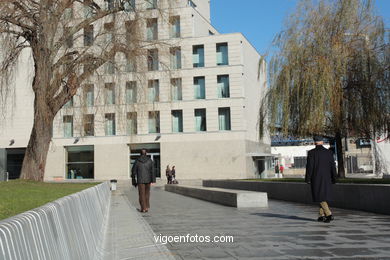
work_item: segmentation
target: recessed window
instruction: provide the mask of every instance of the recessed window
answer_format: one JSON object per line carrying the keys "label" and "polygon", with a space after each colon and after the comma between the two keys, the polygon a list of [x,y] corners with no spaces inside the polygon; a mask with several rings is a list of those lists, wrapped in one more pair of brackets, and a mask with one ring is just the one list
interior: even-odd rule
{"label": "recessed window", "polygon": [[172,132],[176,133],[179,132],[183,132],[183,114],[182,110],[172,110],[171,114],[172,116]]}
{"label": "recessed window", "polygon": [[148,83],[148,101],[151,103],[160,101],[159,100],[159,80],[149,80]]}
{"label": "recessed window", "polygon": [[94,146],[72,146],[70,147],[66,147],[67,152],[66,175],[66,179],[94,179]]}
{"label": "recessed window", "polygon": [[131,112],[127,113],[127,134],[129,135],[133,135],[137,134],[137,113],[135,112]]}
{"label": "recessed window", "polygon": [[148,63],[148,70],[150,71],[154,71],[159,70],[159,66],[158,51],[157,49],[152,49],[148,50],[148,55],[147,59]]}
{"label": "recessed window", "polygon": [[193,85],[194,83],[194,98],[197,99],[205,99],[205,77],[195,77],[194,80]]}
{"label": "recessed window", "polygon": [[182,79],[180,78],[173,78],[175,79],[171,79],[171,88],[172,94],[171,92],[172,98],[172,100],[175,101],[182,100]]}
{"label": "recessed window", "polygon": [[84,87],[84,104],[89,107],[94,106],[94,85],[92,84],[86,84]]}
{"label": "recessed window", "polygon": [[197,46],[193,46],[193,67],[204,67],[204,45],[195,45]]}
{"label": "recessed window", "polygon": [[229,98],[230,96],[230,90],[229,79],[229,75],[218,75],[217,78],[218,94],[218,98]]}
{"label": "recessed window", "polygon": [[157,0],[145,0],[146,8],[147,10],[156,9],[157,9]]}
{"label": "recessed window", "polygon": [[173,16],[171,17],[170,18],[170,38],[180,38],[181,34],[180,21],[180,16]]}
{"label": "recessed window", "polygon": [[216,53],[217,65],[227,65],[229,64],[228,59],[228,44],[226,43],[219,43],[217,44],[216,45]]}
{"label": "recessed window", "polygon": [[[74,44],[73,37],[73,35],[69,35],[66,39],[65,42],[66,40],[66,47],[68,48],[72,48]],[[69,34],[70,32],[71,27],[70,29],[70,27],[66,27],[64,31],[65,34]]]}
{"label": "recessed window", "polygon": [[66,108],[74,107],[73,106],[73,97],[71,97],[71,99],[63,106]]}
{"label": "recessed window", "polygon": [[124,7],[125,11],[128,12],[135,11],[135,0],[127,0],[126,2],[125,0]]}
{"label": "recessed window", "polygon": [[231,130],[231,123],[230,112],[230,108],[228,107],[226,108],[218,108],[219,127],[219,130]]}
{"label": "recessed window", "polygon": [[111,105],[115,104],[115,87],[114,83],[105,83],[105,104],[107,105]]}
{"label": "recessed window", "polygon": [[94,41],[94,26],[92,25],[90,25],[84,28],[84,46],[92,46]]}
{"label": "recessed window", "polygon": [[134,36],[136,32],[136,22],[134,21],[127,21],[125,22],[126,36],[125,34],[126,42],[129,43],[130,43],[134,37]]}
{"label": "recessed window", "polygon": [[126,104],[132,104],[137,103],[137,85],[136,81],[129,81],[131,82],[126,82]]}
{"label": "recessed window", "polygon": [[195,119],[195,131],[207,131],[206,120],[206,109],[195,109],[194,113]]}
{"label": "recessed window", "polygon": [[105,135],[107,136],[111,136],[116,134],[115,114],[113,113],[107,113],[109,114],[105,114]]}
{"label": "recessed window", "polygon": [[65,115],[67,116],[63,116],[63,133],[65,138],[68,138],[73,137],[73,116],[71,115]]}
{"label": "recessed window", "polygon": [[146,29],[147,36],[147,40],[149,41],[153,40],[157,40],[158,36],[158,26],[156,17],[151,19],[147,19],[147,31]]}
{"label": "recessed window", "polygon": [[105,23],[104,26],[106,42],[106,44],[109,44],[115,41],[115,40],[114,23],[112,22],[110,23]]}
{"label": "recessed window", "polygon": [[160,116],[159,111],[151,111],[150,113],[149,111],[148,123],[149,133],[160,133]]}
{"label": "recessed window", "polygon": [[94,136],[94,115],[92,114],[86,114],[88,115],[84,115],[83,119],[84,129],[84,136]]}
{"label": "recessed window", "polygon": [[171,68],[172,69],[181,69],[181,48],[179,47],[172,47],[174,48],[170,48]]}

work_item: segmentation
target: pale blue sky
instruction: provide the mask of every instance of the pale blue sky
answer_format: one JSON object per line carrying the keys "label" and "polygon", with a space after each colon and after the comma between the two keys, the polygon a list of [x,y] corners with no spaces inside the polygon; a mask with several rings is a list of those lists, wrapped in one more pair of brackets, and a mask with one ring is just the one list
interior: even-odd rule
{"label": "pale blue sky", "polygon": [[[259,53],[263,54],[269,50],[274,35],[282,29],[284,19],[289,12],[293,11],[298,0],[211,0],[211,22],[220,33],[228,33],[239,32],[243,33],[248,40],[255,46]],[[376,0],[375,3],[379,14],[383,16],[387,27],[390,28],[390,0]]]}

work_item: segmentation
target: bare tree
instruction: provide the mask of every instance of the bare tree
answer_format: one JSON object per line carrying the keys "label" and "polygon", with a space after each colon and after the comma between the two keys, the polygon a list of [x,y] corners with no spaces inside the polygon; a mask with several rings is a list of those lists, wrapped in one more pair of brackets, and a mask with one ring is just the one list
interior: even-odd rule
{"label": "bare tree", "polygon": [[[270,62],[270,89],[264,103],[269,112],[270,126],[272,132],[280,131],[286,134],[305,137],[315,134],[319,134],[334,138],[336,142],[339,173],[340,177],[345,177],[342,148],[342,138],[347,136],[364,137],[370,138],[382,133],[388,133],[390,125],[389,43],[386,43],[384,25],[382,18],[376,15],[372,0],[342,0],[338,1],[324,0],[315,1],[307,0],[302,0],[295,11],[289,17],[282,32],[276,36],[274,43],[278,50]],[[264,122],[264,111],[260,111]]]}
{"label": "bare tree", "polygon": [[158,42],[154,39],[145,39],[140,29],[142,24],[147,23],[142,11],[138,11],[132,0],[17,0],[2,0],[0,4],[0,34],[2,46],[2,61],[0,69],[0,75],[3,79],[0,89],[3,97],[8,91],[9,85],[5,83],[10,76],[23,49],[31,49],[34,68],[32,88],[35,94],[34,105],[34,121],[22,168],[21,178],[42,181],[44,176],[47,155],[52,135],[54,118],[61,108],[75,96],[84,85],[87,89],[91,76],[98,75],[103,68],[106,72],[113,75],[115,70],[120,70],[123,64],[115,62],[118,56],[124,56],[127,61],[136,60],[149,55],[150,46],[157,46]]}

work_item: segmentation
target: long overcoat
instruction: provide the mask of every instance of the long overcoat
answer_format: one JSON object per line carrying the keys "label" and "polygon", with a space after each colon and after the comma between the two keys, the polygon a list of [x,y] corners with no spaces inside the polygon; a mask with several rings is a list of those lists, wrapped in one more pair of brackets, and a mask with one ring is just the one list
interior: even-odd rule
{"label": "long overcoat", "polygon": [[311,189],[313,201],[315,202],[332,201],[332,186],[336,181],[336,170],[332,152],[321,145],[317,145],[316,147],[308,152],[307,160],[305,181],[311,184]]}
{"label": "long overcoat", "polygon": [[145,155],[141,155],[135,162],[132,168],[132,172],[131,176],[134,180],[135,177],[137,181],[137,184],[141,184],[154,183],[156,182],[156,175],[154,170],[153,163],[151,159]]}

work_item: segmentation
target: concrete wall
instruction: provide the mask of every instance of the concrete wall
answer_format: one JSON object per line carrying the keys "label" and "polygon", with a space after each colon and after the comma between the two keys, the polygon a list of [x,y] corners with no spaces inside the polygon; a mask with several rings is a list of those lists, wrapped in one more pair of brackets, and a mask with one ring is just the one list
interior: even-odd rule
{"label": "concrete wall", "polygon": [[[390,206],[389,202],[390,194],[390,185],[358,184],[337,184],[333,186],[333,201],[330,201],[330,207],[334,207],[358,210],[390,215]],[[304,203],[313,204],[311,194],[310,185],[303,183],[277,182],[244,181],[203,180],[203,185],[207,187],[215,187],[231,189],[235,189],[256,191],[267,192],[268,198],[273,199]]]}
{"label": "concrete wall", "polygon": [[4,260],[17,259],[45,259],[62,260],[85,259],[100,259],[103,254],[102,249],[105,229],[106,229],[110,199],[111,194],[108,183],[103,183],[94,187],[60,199],[33,210],[28,211],[0,222],[0,259]]}
{"label": "concrete wall", "polygon": [[99,180],[120,179],[129,179],[129,163],[130,165],[129,156],[129,146],[124,143],[122,144],[112,144],[98,145],[94,146],[94,156],[95,179]]}

